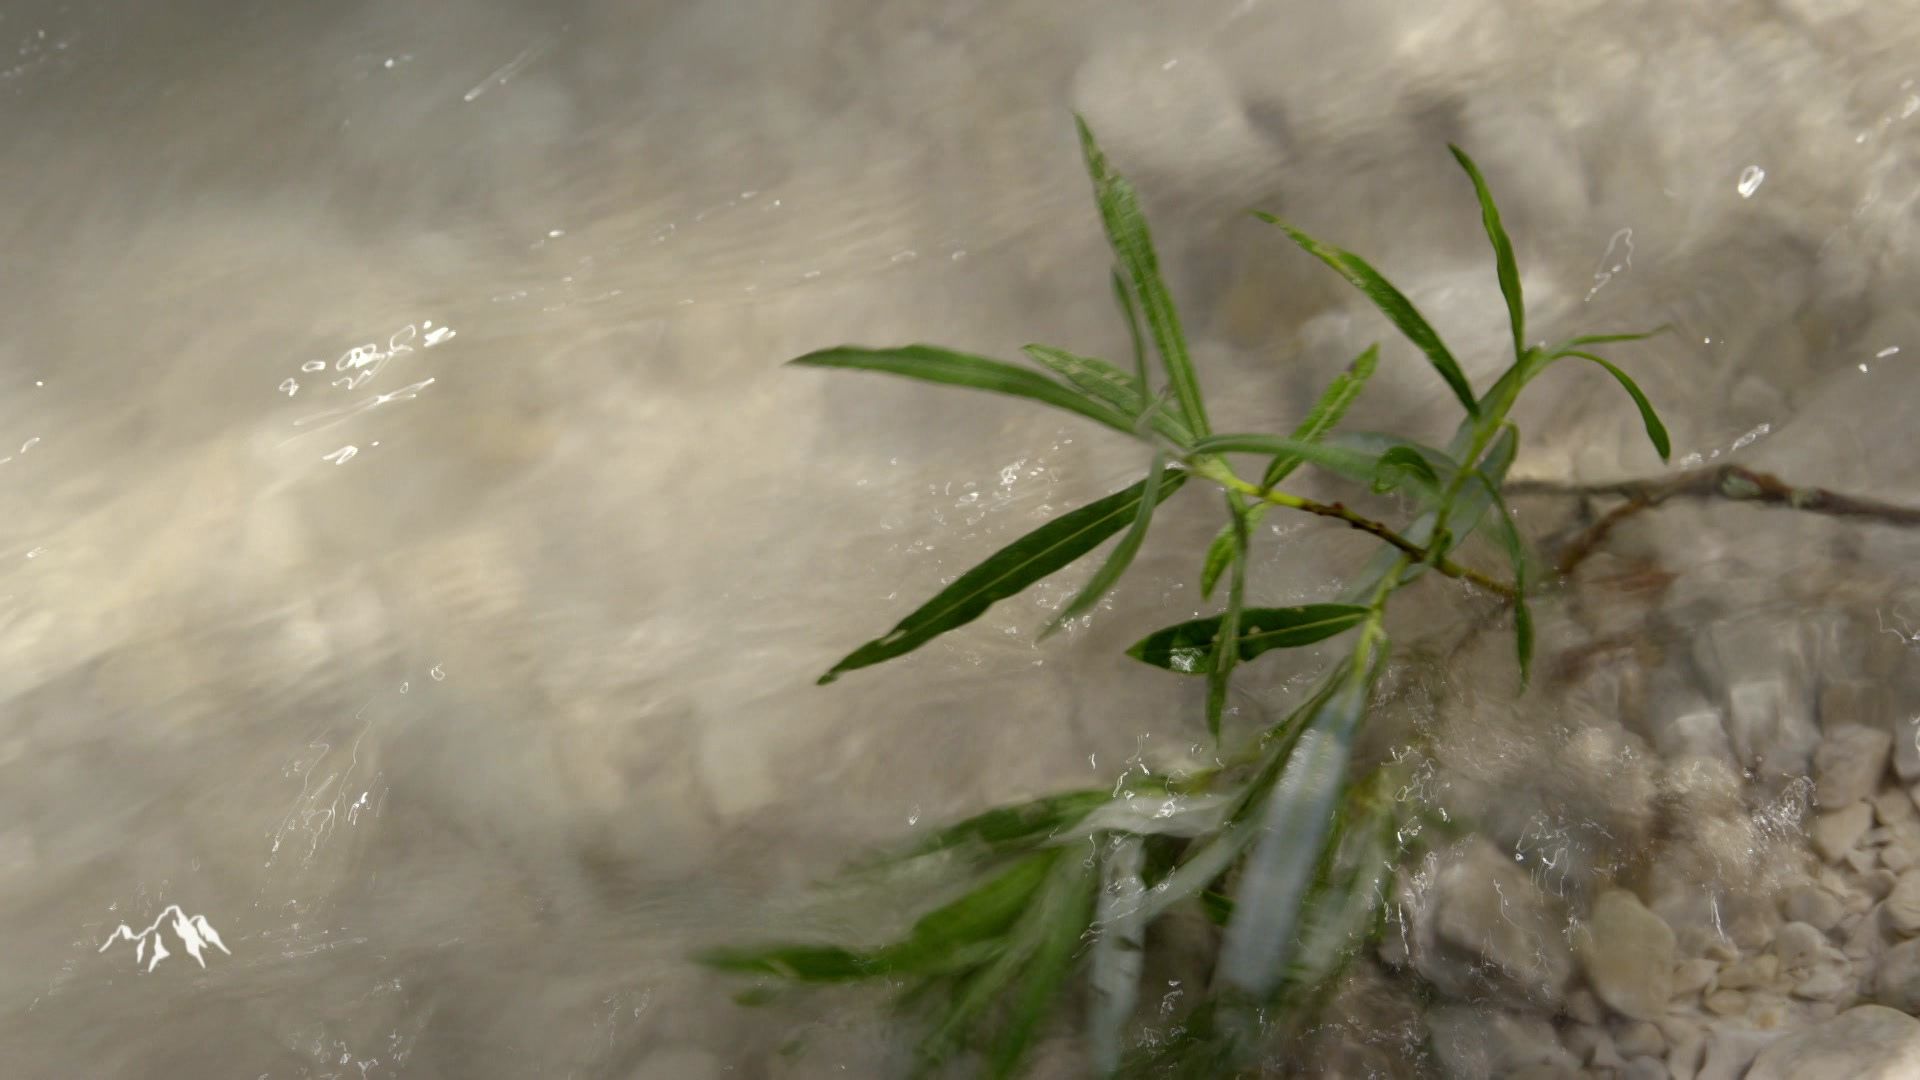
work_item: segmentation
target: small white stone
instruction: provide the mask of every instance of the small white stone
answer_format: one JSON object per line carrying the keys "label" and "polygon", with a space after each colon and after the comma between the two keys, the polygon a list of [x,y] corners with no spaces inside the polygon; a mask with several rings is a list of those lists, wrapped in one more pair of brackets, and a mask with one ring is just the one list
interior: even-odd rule
{"label": "small white stone", "polygon": [[1579,937],[1579,952],[1591,986],[1599,999],[1620,1014],[1634,1019],[1651,1020],[1664,1014],[1673,993],[1676,941],[1673,931],[1663,919],[1647,909],[1633,893],[1615,889],[1597,897],[1591,917]]}
{"label": "small white stone", "polygon": [[1817,797],[1821,805],[1837,807],[1870,797],[1887,769],[1894,739],[1888,730],[1851,723],[1829,726],[1814,758],[1814,773]]}
{"label": "small white stone", "polygon": [[1635,1021],[1622,1026],[1613,1041],[1621,1054],[1630,1057],[1663,1055],[1667,1049],[1667,1039],[1657,1025],[1643,1021]]}
{"label": "small white stone", "polygon": [[1836,862],[1852,850],[1871,825],[1874,809],[1865,802],[1857,802],[1818,816],[1810,829],[1814,847],[1825,861]]}
{"label": "small white stone", "polygon": [[1824,932],[1832,930],[1840,921],[1845,913],[1840,899],[1827,890],[1811,885],[1800,885],[1787,890],[1780,898],[1781,914],[1790,921],[1807,923]]}
{"label": "small white stone", "polygon": [[1830,1001],[1839,998],[1852,989],[1853,981],[1847,968],[1840,965],[1828,965],[1820,968],[1795,985],[1792,992],[1794,997],[1812,1001]]}
{"label": "small white stone", "polygon": [[1920,874],[1910,874],[1901,878],[1888,896],[1881,909],[1888,926],[1901,934],[1911,936],[1920,933]]}
{"label": "small white stone", "polygon": [[1676,969],[1674,979],[1674,992],[1676,996],[1690,996],[1701,992],[1713,981],[1720,967],[1718,962],[1709,958],[1696,958],[1682,962]]}
{"label": "small white stone", "polygon": [[1909,848],[1896,843],[1888,845],[1879,852],[1880,865],[1897,874],[1909,869],[1915,864],[1915,857]]}
{"label": "small white stone", "polygon": [[1920,938],[1904,942],[1887,951],[1881,959],[1874,983],[1877,998],[1882,1003],[1908,1013],[1920,1011]]}
{"label": "small white stone", "polygon": [[1744,1080],[1808,1080],[1812,1078],[1845,1077],[1854,1080],[1891,1080],[1920,1075],[1920,1021],[1879,1005],[1862,1005],[1815,1026],[1784,1037],[1759,1054]]}

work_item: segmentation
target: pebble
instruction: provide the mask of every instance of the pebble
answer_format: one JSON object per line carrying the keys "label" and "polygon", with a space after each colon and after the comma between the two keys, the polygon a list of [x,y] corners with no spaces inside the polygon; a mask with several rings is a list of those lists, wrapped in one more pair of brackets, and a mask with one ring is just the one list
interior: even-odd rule
{"label": "pebble", "polygon": [[1844,967],[1833,965],[1817,970],[1795,985],[1792,991],[1794,997],[1811,1001],[1830,1001],[1840,998],[1852,989],[1853,981],[1849,971]]}
{"label": "pebble", "polygon": [[1887,769],[1892,749],[1893,737],[1888,730],[1851,723],[1830,725],[1814,757],[1814,774],[1817,798],[1822,806],[1841,806],[1870,797]]}
{"label": "pebble", "polygon": [[1815,850],[1828,862],[1838,862],[1853,849],[1871,825],[1874,809],[1862,800],[1821,815],[1815,819],[1810,831]]}
{"label": "pebble", "polygon": [[1637,1057],[1627,1061],[1626,1066],[1618,1071],[1620,1080],[1668,1080],[1670,1075],[1666,1063],[1655,1057]]}
{"label": "pebble", "polygon": [[1583,989],[1576,989],[1567,995],[1565,1010],[1569,1017],[1583,1024],[1598,1025],[1604,1017],[1600,1004],[1590,991]]}
{"label": "pebble", "polygon": [[1708,1011],[1721,1016],[1732,1016],[1744,1013],[1747,1007],[1747,996],[1738,990],[1720,989],[1706,996],[1704,1005]]}
{"label": "pebble", "polygon": [[1574,1072],[1581,1065],[1561,1044],[1551,1023],[1542,1016],[1517,1014],[1481,1006],[1451,1005],[1429,1011],[1425,1020],[1444,1075],[1451,1080],[1490,1080],[1512,1076],[1537,1065]]}
{"label": "pebble", "polygon": [[1660,1056],[1667,1051],[1667,1038],[1657,1025],[1644,1021],[1633,1021],[1621,1027],[1612,1041],[1619,1052],[1627,1057]]}
{"label": "pebble", "polygon": [[1904,942],[1887,951],[1881,958],[1874,982],[1875,995],[1881,1003],[1909,1013],[1920,1011],[1920,938]]}
{"label": "pebble", "polygon": [[1883,903],[1881,910],[1888,926],[1902,934],[1910,936],[1920,933],[1920,874],[1912,874],[1901,878]]}
{"label": "pebble", "polygon": [[1573,959],[1562,928],[1565,919],[1533,883],[1526,871],[1489,842],[1480,839],[1462,848],[1435,876],[1429,903],[1415,907],[1413,965],[1442,991],[1455,998],[1483,997],[1489,992],[1514,1002],[1560,1003],[1572,975]]}
{"label": "pebble", "polygon": [[1915,857],[1910,849],[1898,844],[1892,844],[1880,850],[1879,856],[1880,864],[1887,869],[1897,874],[1909,869],[1915,864]]}
{"label": "pebble", "polygon": [[1633,892],[1615,889],[1598,896],[1591,915],[1579,938],[1579,953],[1592,989],[1598,998],[1615,1011],[1632,1019],[1650,1020],[1665,1014],[1673,993],[1676,941],[1673,931],[1662,918],[1647,909]]}
{"label": "pebble", "polygon": [[1880,1005],[1862,1005],[1847,1011],[1830,1020],[1783,1037],[1758,1054],[1745,1080],[1806,1080],[1810,1078],[1845,1077],[1851,1080],[1898,1080],[1920,1075],[1920,1021]]}
{"label": "pebble", "polygon": [[1675,970],[1673,990],[1676,996],[1689,996],[1700,993],[1712,983],[1720,967],[1719,963],[1710,958],[1696,958],[1682,962]]}
{"label": "pebble", "polygon": [[1779,897],[1782,916],[1790,921],[1809,924],[1824,932],[1835,928],[1845,913],[1841,900],[1831,892],[1814,885],[1800,885],[1787,890]]}
{"label": "pebble", "polygon": [[1770,984],[1779,973],[1779,961],[1777,957],[1767,954],[1740,961],[1723,968],[1718,975],[1717,982],[1718,988],[1730,990],[1745,990]]}
{"label": "pebble", "polygon": [[1792,978],[1802,978],[1826,960],[1845,959],[1833,949],[1825,934],[1811,924],[1792,922],[1782,927],[1775,940],[1774,953],[1781,968]]}
{"label": "pebble", "polygon": [[1704,1060],[1695,1076],[1695,1080],[1740,1080],[1759,1053],[1782,1037],[1777,1033],[1725,1028],[1715,1030],[1708,1045]]}

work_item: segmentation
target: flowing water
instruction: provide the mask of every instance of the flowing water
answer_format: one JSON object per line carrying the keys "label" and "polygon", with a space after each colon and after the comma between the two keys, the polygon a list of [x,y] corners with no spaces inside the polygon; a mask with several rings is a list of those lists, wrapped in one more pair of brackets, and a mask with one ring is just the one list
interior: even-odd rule
{"label": "flowing water", "polygon": [[[1383,371],[1354,422],[1439,435],[1452,425],[1440,383],[1350,292],[1241,210],[1258,204],[1375,260],[1428,312],[1484,386],[1506,332],[1477,214],[1445,144],[1466,145],[1503,198],[1540,336],[1673,322],[1675,334],[1616,354],[1669,415],[1681,464],[1734,459],[1885,498],[1918,497],[1920,26],[1900,4],[1238,0],[1157,3],[819,0],[281,3],[0,2],[0,791],[0,1075],[11,1077],[649,1077],[886,1075],[899,1034],[876,999],[844,994],[749,1012],[684,958],[701,944],[803,929],[857,933],[888,910],[806,904],[807,889],[856,851],[994,802],[1092,782],[1195,749],[1202,733],[1194,690],[1118,654],[1141,630],[1200,611],[1194,578],[1215,511],[1196,496],[1166,516],[1121,594],[1086,624],[1037,646],[1032,635],[1079,579],[1049,583],[914,658],[815,688],[813,676],[1002,542],[1135,476],[1142,454],[1124,441],[1022,405],[869,377],[781,369],[780,360],[826,344],[931,341],[1009,358],[1028,340],[1118,357],[1125,347],[1069,116],[1080,108],[1143,193],[1222,429],[1289,426],[1322,382],[1371,340],[1385,341]],[[1874,528],[1716,528],[1702,516],[1668,519],[1703,619],[1787,626],[1775,582],[1838,579],[1836,545],[1894,577],[1910,547]],[[1521,410],[1524,476],[1593,479],[1657,471],[1630,407],[1598,373],[1563,371]],[[1275,520],[1255,584],[1269,604],[1324,596],[1357,557],[1352,535]],[[1242,725],[1276,705],[1276,675],[1237,700]],[[1898,607],[1870,590],[1835,606],[1862,620]],[[219,937],[185,956],[172,908]]]}

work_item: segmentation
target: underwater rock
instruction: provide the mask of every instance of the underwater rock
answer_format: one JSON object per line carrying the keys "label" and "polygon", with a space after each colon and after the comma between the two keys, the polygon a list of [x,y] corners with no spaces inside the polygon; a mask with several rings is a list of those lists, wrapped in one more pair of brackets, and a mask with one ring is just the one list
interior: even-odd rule
{"label": "underwater rock", "polygon": [[1758,1055],[1745,1080],[1795,1080],[1818,1077],[1846,1077],[1852,1080],[1893,1080],[1920,1075],[1920,1021],[1889,1008],[1863,1004],[1821,1024],[1784,1036]]}
{"label": "underwater rock", "polygon": [[1838,807],[1865,799],[1874,794],[1877,784],[1887,769],[1894,739],[1887,730],[1852,723],[1830,726],[1814,756],[1814,773],[1817,798],[1821,806]]}
{"label": "underwater rock", "polygon": [[1892,948],[1881,957],[1874,983],[1875,997],[1883,1004],[1908,1013],[1920,1011],[1920,939],[1905,941]]}
{"label": "underwater rock", "polygon": [[1414,924],[1413,963],[1417,970],[1445,994],[1462,999],[1492,995],[1512,1003],[1558,1004],[1571,974],[1574,962],[1553,903],[1537,889],[1524,870],[1483,839],[1477,839],[1452,852],[1434,874],[1426,894],[1411,899]]}
{"label": "underwater rock", "polygon": [[1543,1017],[1518,1015],[1498,1009],[1467,1005],[1449,1005],[1429,1011],[1425,1020],[1444,1076],[1451,1080],[1494,1080],[1542,1067],[1568,1071],[1578,1070],[1580,1063],[1560,1044],[1550,1021]]}
{"label": "underwater rock", "polygon": [[1580,934],[1579,954],[1590,985],[1600,999],[1617,1012],[1632,1019],[1651,1020],[1664,1014],[1673,994],[1676,942],[1675,933],[1663,919],[1645,907],[1634,893],[1615,889],[1596,898],[1590,918]]}
{"label": "underwater rock", "polygon": [[1821,815],[1815,819],[1810,831],[1813,844],[1817,852],[1828,862],[1838,862],[1852,850],[1870,828],[1873,812],[1871,806],[1864,802],[1858,802]]}
{"label": "underwater rock", "polygon": [[1838,925],[1845,914],[1841,900],[1828,891],[1814,885],[1800,885],[1786,890],[1780,897],[1779,904],[1782,916],[1790,921],[1808,924],[1823,932],[1830,931]]}
{"label": "underwater rock", "polygon": [[1909,936],[1920,934],[1920,874],[1910,874],[1900,879],[1882,905],[1882,914],[1888,926],[1899,933]]}

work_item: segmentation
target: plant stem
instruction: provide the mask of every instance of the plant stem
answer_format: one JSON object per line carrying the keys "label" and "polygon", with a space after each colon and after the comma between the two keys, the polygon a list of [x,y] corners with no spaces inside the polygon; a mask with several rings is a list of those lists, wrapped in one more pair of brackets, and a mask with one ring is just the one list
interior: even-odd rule
{"label": "plant stem", "polygon": [[1676,498],[1715,499],[1779,506],[1828,516],[1861,518],[1901,527],[1920,527],[1920,509],[1813,487],[1795,486],[1773,475],[1737,465],[1729,464],[1687,471],[1670,477],[1630,480],[1588,485],[1571,485],[1545,481],[1511,481],[1505,488],[1514,494],[1586,497],[1613,496],[1628,500],[1601,517],[1566,546],[1557,561],[1557,568],[1564,576],[1590,556],[1622,520]]}
{"label": "plant stem", "polygon": [[[1203,473],[1233,491],[1275,505],[1298,510],[1341,521],[1353,528],[1370,534],[1396,547],[1415,561],[1428,561],[1432,553],[1384,524],[1353,511],[1339,503],[1329,504],[1279,491],[1265,490],[1228,472],[1209,470]],[[1512,586],[1443,558],[1433,561],[1434,568],[1444,575],[1465,581],[1504,599],[1511,599],[1515,594]]]}

